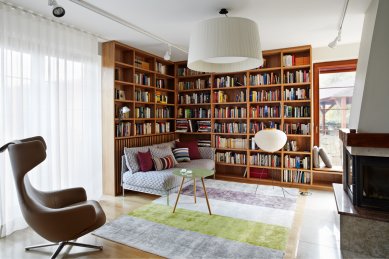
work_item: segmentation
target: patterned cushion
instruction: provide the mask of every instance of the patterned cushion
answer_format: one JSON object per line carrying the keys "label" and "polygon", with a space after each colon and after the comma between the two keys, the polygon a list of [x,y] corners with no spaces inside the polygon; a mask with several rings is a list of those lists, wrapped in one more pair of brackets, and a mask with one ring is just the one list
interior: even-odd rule
{"label": "patterned cushion", "polygon": [[143,146],[145,147],[124,148],[124,153],[125,155],[127,168],[128,168],[130,172],[135,173],[140,171],[140,167],[138,163],[137,156],[138,152],[146,152],[152,147],[148,146]]}
{"label": "patterned cushion", "polygon": [[189,149],[187,148],[175,148],[177,149],[173,149],[173,153],[175,158],[177,162],[186,162],[190,161],[189,153]]}
{"label": "patterned cushion", "polygon": [[140,168],[141,171],[144,172],[151,171],[153,167],[153,162],[151,153],[149,150],[146,152],[138,152],[137,157]]}
{"label": "patterned cushion", "polygon": [[155,170],[159,171],[171,168],[173,168],[175,164],[173,160],[174,158],[173,156],[169,155],[168,156],[161,158],[156,157],[152,157],[152,158],[154,165]]}
{"label": "patterned cushion", "polygon": [[200,154],[202,159],[209,159],[214,160],[215,150],[215,148],[209,147],[198,147]]}
{"label": "patterned cushion", "polygon": [[201,156],[199,152],[197,140],[191,140],[193,141],[183,142],[176,142],[176,147],[179,148],[188,148],[189,150],[189,155],[191,160],[197,159],[201,159]]}
{"label": "patterned cushion", "polygon": [[167,147],[167,146],[159,148],[159,147],[152,146],[151,148],[150,146],[150,151],[153,157],[162,158],[167,156],[171,156],[173,157],[174,165],[178,163],[177,162],[171,149],[172,148]]}

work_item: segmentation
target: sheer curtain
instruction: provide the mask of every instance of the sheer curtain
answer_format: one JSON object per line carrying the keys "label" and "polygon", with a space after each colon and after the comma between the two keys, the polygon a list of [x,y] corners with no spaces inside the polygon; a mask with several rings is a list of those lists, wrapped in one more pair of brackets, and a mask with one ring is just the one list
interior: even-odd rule
{"label": "sheer curtain", "polygon": [[[18,9],[0,3],[0,145],[12,140],[39,135],[44,137],[48,146],[48,155],[46,160],[29,174],[32,183],[38,188],[44,190],[53,190],[70,187],[82,186],[86,189],[89,198],[98,199],[102,193],[101,117],[100,64],[98,53],[98,42],[96,37]],[[26,226],[19,209],[8,153],[0,153],[0,235],[4,236]]]}

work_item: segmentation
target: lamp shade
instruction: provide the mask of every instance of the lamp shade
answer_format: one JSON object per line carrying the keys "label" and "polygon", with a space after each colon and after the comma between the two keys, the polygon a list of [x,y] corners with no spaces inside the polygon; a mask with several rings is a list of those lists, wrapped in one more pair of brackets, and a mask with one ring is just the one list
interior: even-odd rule
{"label": "lamp shade", "polygon": [[275,129],[271,128],[273,129],[265,129],[260,131],[255,134],[254,139],[255,142],[260,149],[269,152],[274,152],[279,150],[286,144],[287,138],[286,134],[282,131]]}
{"label": "lamp shade", "polygon": [[237,17],[221,17],[203,21],[198,24],[192,32],[190,39],[188,61],[187,67],[195,71],[208,72],[237,72],[257,68],[263,64],[263,60],[258,28],[257,24],[253,21],[249,19]]}

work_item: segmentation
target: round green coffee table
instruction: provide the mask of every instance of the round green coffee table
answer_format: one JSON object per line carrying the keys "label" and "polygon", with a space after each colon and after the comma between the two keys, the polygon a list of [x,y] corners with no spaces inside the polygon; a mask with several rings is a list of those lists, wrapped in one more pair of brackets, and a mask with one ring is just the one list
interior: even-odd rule
{"label": "round green coffee table", "polygon": [[[180,169],[173,170],[173,174],[177,176],[181,176],[182,180],[177,197],[173,211],[173,213],[175,212],[178,202],[182,188],[185,178],[192,178],[194,183],[194,201],[196,204],[196,179],[199,178],[201,179],[204,192],[208,208],[209,214],[212,215],[211,212],[210,205],[209,203],[207,194],[206,189],[204,182],[204,177],[206,177],[210,176],[214,174],[214,171],[212,170],[196,168],[192,169]],[[188,173],[188,171],[190,171],[193,173]],[[183,171],[186,170],[185,172]]]}

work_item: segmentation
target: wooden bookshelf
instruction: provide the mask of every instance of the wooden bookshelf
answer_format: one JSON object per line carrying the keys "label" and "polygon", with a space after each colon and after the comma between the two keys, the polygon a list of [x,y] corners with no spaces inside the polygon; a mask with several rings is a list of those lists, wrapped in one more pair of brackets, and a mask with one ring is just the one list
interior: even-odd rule
{"label": "wooden bookshelf", "polygon": [[[312,73],[311,46],[305,46],[292,48],[280,49],[262,52],[265,62],[263,67],[247,71],[232,73],[218,73],[197,74],[187,69],[186,62],[176,62],[176,83],[177,97],[189,92],[198,93],[210,92],[211,102],[207,105],[211,110],[211,129],[210,133],[187,132],[183,133],[177,133],[181,139],[205,139],[210,140],[217,153],[229,152],[238,154],[240,158],[245,157],[245,163],[228,163],[224,161],[216,160],[216,178],[235,181],[279,184],[283,186],[288,186],[327,189],[328,183],[333,180],[339,181],[336,177],[327,177],[322,173],[315,173],[316,182],[314,178],[312,168],[312,118],[313,112],[311,83]],[[284,148],[280,151],[272,154],[251,147],[251,140],[259,129],[271,127],[276,127],[285,131],[285,127],[289,128],[299,124],[305,124],[306,131],[304,135],[291,130],[287,131],[288,143],[298,149],[290,150]],[[261,156],[275,156],[279,158],[278,164],[257,163],[252,165],[250,161],[250,156]],[[296,168],[292,165],[286,164],[285,157],[293,158],[306,159],[305,168]],[[183,87],[184,82],[196,82],[196,80],[207,80],[208,86],[201,89],[194,89],[197,87]],[[226,132],[222,130],[218,132],[219,127],[225,126],[229,123],[236,123],[237,127],[241,126],[246,128],[242,131]],[[239,116],[220,116],[221,111],[226,109],[239,111]],[[266,178],[257,178],[258,170],[267,174]],[[221,138],[225,138],[226,145],[220,146],[217,141]],[[305,181],[294,179],[296,176],[304,175]],[[236,147],[232,142],[239,143]],[[288,61],[284,56],[290,56]],[[291,64],[285,63],[291,60]]]}
{"label": "wooden bookshelf", "polygon": [[[195,139],[200,140],[208,140],[218,153],[230,152],[238,154],[245,162],[231,164],[224,161],[216,161],[216,177],[220,179],[287,186],[327,189],[332,181],[339,182],[341,175],[335,173],[312,170],[312,100],[311,81],[312,75],[311,46],[305,46],[267,51],[263,52],[265,62],[263,67],[247,71],[232,73],[201,73],[189,70],[186,66],[186,61],[173,63],[156,56],[114,41],[103,44],[103,68],[102,72],[103,94],[103,147],[104,193],[117,195],[121,193],[120,178],[121,158],[124,147],[148,145],[169,141],[179,138],[183,140]],[[291,130],[287,132],[288,141],[296,141],[289,146],[296,146],[297,150],[281,150],[272,154],[251,147],[251,140],[260,128],[276,127],[282,130],[298,124],[305,124],[307,132],[303,135]],[[279,156],[279,164],[250,164],[250,156],[262,155]],[[308,168],[297,169],[285,164],[285,156],[310,159]],[[292,182],[286,181],[284,174],[310,174],[310,181],[306,183]],[[189,119],[195,132],[175,132],[178,121]],[[284,92],[295,93],[298,89],[305,91],[306,98],[285,98]],[[130,125],[127,135],[117,134],[117,128],[122,122]],[[123,106],[129,107],[131,111],[125,118],[120,118],[118,111]],[[170,123],[170,132],[159,132],[156,126]],[[139,132],[138,124],[149,125],[150,130],[146,132]],[[286,66],[283,58],[287,55],[292,56],[293,64]],[[225,146],[216,145],[215,141],[223,137],[229,144]],[[199,125],[209,131],[197,131],[195,125]],[[294,115],[295,109],[304,111],[298,116]],[[307,80],[293,80],[296,75]],[[229,116],[215,115],[215,111]],[[287,111],[292,114],[285,114],[285,107],[289,107]],[[228,130],[232,125],[235,130]],[[230,115],[232,109],[234,114]]]}
{"label": "wooden bookshelf", "polygon": [[[166,61],[162,58],[114,41],[103,43],[102,93],[103,111],[103,190],[104,194],[117,195],[121,193],[121,157],[124,151],[124,147],[129,147],[147,145],[170,141],[175,138],[175,86],[174,63]],[[119,110],[126,105],[131,111],[121,119]]]}

